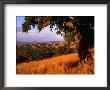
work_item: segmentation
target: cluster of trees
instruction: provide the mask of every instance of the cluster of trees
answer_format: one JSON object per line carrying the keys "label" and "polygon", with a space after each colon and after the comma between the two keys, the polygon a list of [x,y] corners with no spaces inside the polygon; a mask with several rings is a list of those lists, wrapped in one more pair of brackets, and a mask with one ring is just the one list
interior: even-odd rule
{"label": "cluster of trees", "polygon": [[26,48],[20,47],[16,49],[16,54],[17,58],[16,56],[17,63],[20,62],[22,62],[32,60],[40,60],[48,58],[55,56],[57,56],[65,54],[73,53],[74,50],[71,48],[67,47],[67,45],[64,45],[64,46],[56,48],[55,47],[51,48],[53,47],[45,47],[47,46],[43,47],[29,48],[28,47]]}
{"label": "cluster of trees", "polygon": [[69,46],[71,42],[75,41],[74,36],[75,38],[75,35],[79,33],[80,37],[80,41],[78,47],[79,45],[77,52],[78,50],[78,56],[79,54],[80,61],[84,60],[88,54],[88,49],[92,47],[94,47],[94,16],[25,16],[25,20],[24,24],[22,24],[23,31],[26,32],[31,29],[31,27],[32,25],[34,29],[36,25],[37,26],[39,30],[39,32],[45,27],[49,25],[50,27],[50,31],[52,31],[53,27],[57,27],[54,29],[58,31],[56,33],[61,35],[65,38],[65,42],[66,40]]}

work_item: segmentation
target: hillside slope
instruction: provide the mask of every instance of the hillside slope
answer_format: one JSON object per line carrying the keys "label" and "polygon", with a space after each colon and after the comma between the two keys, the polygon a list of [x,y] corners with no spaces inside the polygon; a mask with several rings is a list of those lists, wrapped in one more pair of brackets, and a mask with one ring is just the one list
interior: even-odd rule
{"label": "hillside slope", "polygon": [[55,57],[46,59],[44,60],[34,61],[26,62],[18,64],[17,63],[16,69],[16,73],[19,74],[94,74],[94,60],[93,58],[89,58],[87,62],[85,63],[83,62],[79,64],[78,61],[79,61],[78,54],[76,53],[72,54],[69,54]]}

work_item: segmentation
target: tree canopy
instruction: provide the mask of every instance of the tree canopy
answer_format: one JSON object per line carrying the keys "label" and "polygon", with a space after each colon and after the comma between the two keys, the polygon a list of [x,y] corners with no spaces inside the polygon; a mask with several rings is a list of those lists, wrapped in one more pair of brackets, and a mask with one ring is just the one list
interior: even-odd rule
{"label": "tree canopy", "polygon": [[75,40],[74,36],[79,33],[81,38],[81,40],[79,44],[80,44],[80,48],[84,48],[84,50],[86,45],[87,48],[95,46],[94,45],[94,16],[25,16],[25,21],[23,25],[22,23],[23,32],[26,32],[31,29],[31,25],[34,29],[36,25],[37,26],[39,31],[39,32],[45,27],[49,25],[50,27],[50,31],[52,31],[52,30],[55,26],[55,30],[58,31],[55,33],[62,35],[69,44],[70,42]]}
{"label": "tree canopy", "polygon": [[[39,32],[45,27],[49,25],[50,25],[50,31],[52,31],[53,27],[57,27],[54,29],[57,30],[57,34],[60,34],[67,38],[69,39],[65,39],[68,41],[66,42],[70,42],[70,41],[74,35],[77,30],[78,33],[78,31],[82,34],[83,34],[81,30],[80,32],[81,28],[86,27],[86,28],[89,27],[87,28],[91,27],[92,30],[94,26],[94,17],[92,16],[25,16],[25,20],[24,24],[22,24],[23,31],[26,32],[31,29],[31,25],[34,29],[36,25],[37,26],[39,31]],[[71,38],[68,38],[69,37]],[[73,39],[74,41],[74,38]]]}

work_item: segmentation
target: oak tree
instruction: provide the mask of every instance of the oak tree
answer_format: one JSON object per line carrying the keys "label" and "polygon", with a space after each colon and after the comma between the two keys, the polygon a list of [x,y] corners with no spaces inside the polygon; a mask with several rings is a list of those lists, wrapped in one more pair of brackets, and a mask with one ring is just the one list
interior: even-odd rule
{"label": "oak tree", "polygon": [[[35,26],[37,26],[39,31],[40,32],[43,28],[48,26],[49,24],[50,30],[51,32],[54,27],[57,32],[55,33],[62,35],[67,43],[68,43],[68,46],[71,42],[75,42],[75,40],[80,39],[79,40],[78,55],[79,55],[80,61],[84,60],[88,54],[88,49],[92,47],[94,47],[94,16],[25,16],[25,22],[22,24],[23,32],[28,32],[26,31],[31,30],[31,27],[35,28]],[[75,38],[76,35],[79,37],[76,39]]]}

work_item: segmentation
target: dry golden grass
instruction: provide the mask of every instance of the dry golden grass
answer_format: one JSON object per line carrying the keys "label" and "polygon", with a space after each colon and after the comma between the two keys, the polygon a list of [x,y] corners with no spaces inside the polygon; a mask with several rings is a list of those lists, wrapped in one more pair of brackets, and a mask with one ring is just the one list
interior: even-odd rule
{"label": "dry golden grass", "polygon": [[16,73],[19,74],[94,74],[94,60],[93,58],[89,58],[87,62],[85,63],[83,62],[79,64],[78,61],[79,61],[78,54],[76,53],[72,54],[71,54],[59,56],[43,60],[35,61],[26,62],[18,64],[17,63],[16,69]]}

